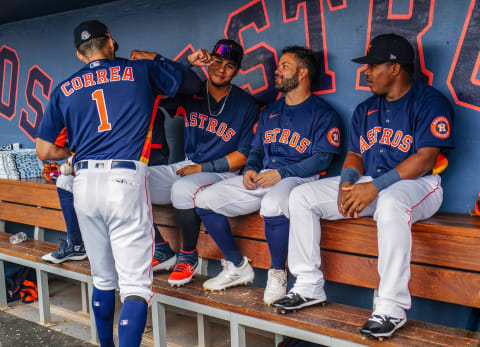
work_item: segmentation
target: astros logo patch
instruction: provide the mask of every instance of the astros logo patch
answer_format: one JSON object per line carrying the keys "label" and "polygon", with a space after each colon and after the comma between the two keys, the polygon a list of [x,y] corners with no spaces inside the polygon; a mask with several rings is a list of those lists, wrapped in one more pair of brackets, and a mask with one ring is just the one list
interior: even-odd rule
{"label": "astros logo patch", "polygon": [[330,143],[331,144],[336,147],[339,147],[340,145],[340,132],[338,128],[334,128],[330,129],[327,136]]}
{"label": "astros logo patch", "polygon": [[443,116],[438,116],[432,121],[431,126],[431,131],[434,136],[441,139],[445,139],[449,137],[450,135],[450,126],[449,122],[447,118]]}

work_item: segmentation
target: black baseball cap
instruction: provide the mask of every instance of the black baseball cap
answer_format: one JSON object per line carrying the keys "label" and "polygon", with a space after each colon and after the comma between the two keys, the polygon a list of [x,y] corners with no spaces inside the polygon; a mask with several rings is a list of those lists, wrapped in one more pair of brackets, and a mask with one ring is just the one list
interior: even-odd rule
{"label": "black baseball cap", "polygon": [[[83,43],[95,38],[102,37],[108,37],[113,39],[106,25],[97,20],[89,20],[91,21],[86,21],[79,24],[74,30],[74,41],[76,49]],[[114,39],[115,51],[118,49],[118,44]]]}
{"label": "black baseball cap", "polygon": [[414,64],[415,53],[413,47],[406,38],[392,33],[390,34],[384,34],[376,36],[369,45],[366,56],[352,59],[353,62],[363,64],[380,64],[388,62],[403,64]]}
{"label": "black baseball cap", "polygon": [[221,57],[232,61],[240,67],[243,57],[243,49],[236,41],[228,39],[220,39],[215,45],[210,55]]}

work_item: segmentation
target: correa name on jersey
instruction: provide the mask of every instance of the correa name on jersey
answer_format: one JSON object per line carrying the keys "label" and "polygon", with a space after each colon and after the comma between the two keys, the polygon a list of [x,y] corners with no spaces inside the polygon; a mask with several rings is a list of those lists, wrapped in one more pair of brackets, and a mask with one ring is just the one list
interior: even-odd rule
{"label": "correa name on jersey", "polygon": [[161,91],[163,95],[174,96],[182,82],[182,73],[173,65],[157,56],[154,60],[143,60],[131,61],[123,59],[106,60],[102,59],[91,62],[57,86],[52,93],[37,136],[52,143],[58,143],[59,135],[64,137],[66,127],[70,150],[75,153],[74,161],[89,159],[98,160],[112,159],[123,160],[142,160],[144,151],[149,156],[152,133],[149,129],[153,115],[154,95],[153,90]]}
{"label": "correa name on jersey", "polygon": [[350,150],[362,155],[365,168],[365,175],[376,177],[394,168],[400,163],[423,147],[440,147],[445,149],[454,147],[454,140],[451,127],[453,116],[453,110],[447,99],[434,88],[422,83],[414,83],[408,92],[401,99],[389,103],[383,96],[374,95],[359,105],[353,113],[350,142]]}
{"label": "correa name on jersey", "polygon": [[292,106],[286,105],[284,97],[265,108],[261,113],[256,135],[252,144],[255,147],[263,147],[265,154],[263,168],[268,169],[274,169],[293,164],[302,160],[316,153],[323,152],[337,154],[341,152],[340,144],[341,140],[340,133],[340,119],[334,110],[318,96],[313,94],[300,104]]}

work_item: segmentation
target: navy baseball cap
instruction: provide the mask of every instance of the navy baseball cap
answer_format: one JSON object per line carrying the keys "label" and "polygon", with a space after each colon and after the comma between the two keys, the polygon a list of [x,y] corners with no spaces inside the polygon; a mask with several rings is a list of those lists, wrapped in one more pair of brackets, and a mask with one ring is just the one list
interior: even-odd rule
{"label": "navy baseball cap", "polygon": [[390,34],[384,34],[376,36],[369,45],[366,56],[352,59],[353,62],[363,64],[381,64],[386,62],[404,64],[414,64],[415,53],[413,47],[408,40],[401,36],[392,33]]}
{"label": "navy baseball cap", "polygon": [[236,65],[240,66],[243,58],[243,49],[236,41],[228,39],[220,39],[215,45],[210,55],[221,57],[233,61]]}
{"label": "navy baseball cap", "polygon": [[[108,37],[113,39],[106,25],[97,20],[92,20],[90,21],[86,21],[79,24],[74,30],[74,41],[76,49],[83,43],[95,38],[102,37]],[[118,49],[118,44],[114,39],[115,51]]]}

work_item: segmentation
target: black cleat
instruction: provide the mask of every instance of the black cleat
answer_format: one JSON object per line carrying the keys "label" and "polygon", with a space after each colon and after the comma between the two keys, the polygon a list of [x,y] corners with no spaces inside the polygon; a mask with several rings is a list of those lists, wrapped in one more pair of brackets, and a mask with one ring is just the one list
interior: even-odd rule
{"label": "black cleat", "polygon": [[360,332],[363,336],[367,336],[377,338],[381,340],[386,337],[390,337],[394,332],[400,328],[407,322],[407,318],[398,318],[390,317],[385,315],[377,314],[372,314],[365,324],[361,327]]}
{"label": "black cleat", "polygon": [[322,299],[306,298],[299,294],[294,292],[289,292],[286,296],[274,302],[272,305],[275,310],[285,314],[285,313],[295,311],[304,307],[311,306],[319,304],[325,305],[326,300]]}

